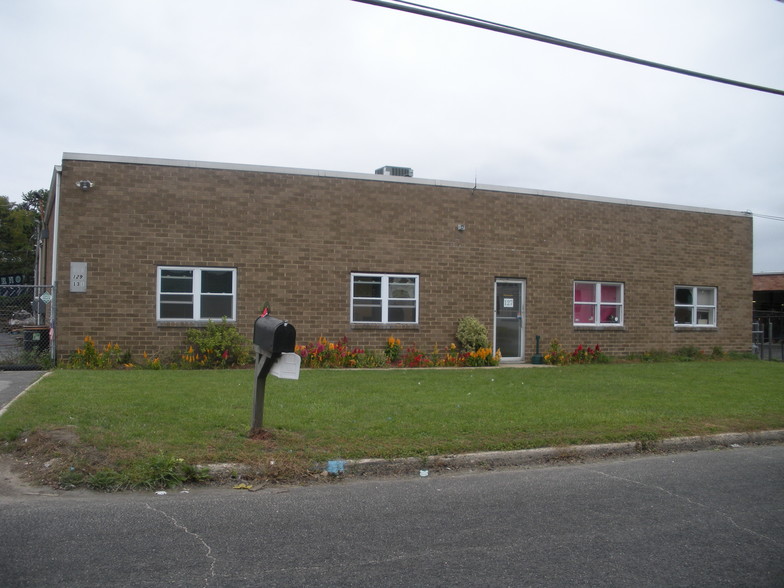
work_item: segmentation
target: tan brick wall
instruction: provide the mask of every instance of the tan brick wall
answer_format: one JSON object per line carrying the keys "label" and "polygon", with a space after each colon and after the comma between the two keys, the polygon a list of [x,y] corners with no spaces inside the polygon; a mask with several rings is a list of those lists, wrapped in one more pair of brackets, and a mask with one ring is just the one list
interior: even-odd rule
{"label": "tan brick wall", "polygon": [[[111,341],[135,353],[181,350],[185,327],[156,324],[156,268],[161,265],[236,267],[238,272],[238,326],[248,336],[263,301],[270,300],[274,315],[290,320],[298,330],[298,343],[347,336],[352,345],[380,349],[391,334],[426,351],[452,342],[459,318],[473,314],[492,329],[495,278],[526,279],[526,358],[534,352],[534,337],[541,334],[543,345],[556,337],[567,347],[599,343],[612,354],[695,345],[707,351],[717,345],[727,350],[747,351],[750,346],[752,274],[752,221],[747,217],[508,192],[403,182],[187,167],[64,160],[60,202],[58,356],[65,357],[89,334],[100,344]],[[352,327],[349,321],[350,272],[355,271],[420,274],[420,323],[415,327]],[[572,324],[572,289],[574,280],[623,282],[625,290],[625,322],[622,329],[575,328]],[[673,328],[673,287],[677,284],[718,287],[718,325],[715,330]],[[68,292],[70,261],[88,262],[88,292]],[[87,177],[96,187],[84,193],[74,183]],[[455,230],[458,223],[466,224],[465,232]]]}

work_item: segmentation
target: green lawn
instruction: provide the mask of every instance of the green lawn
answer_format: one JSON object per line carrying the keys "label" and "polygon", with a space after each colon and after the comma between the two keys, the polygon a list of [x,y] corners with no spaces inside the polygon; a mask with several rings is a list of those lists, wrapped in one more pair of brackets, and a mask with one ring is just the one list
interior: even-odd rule
{"label": "green lawn", "polygon": [[0,419],[0,437],[10,449],[23,447],[22,439],[43,431],[67,428],[75,432],[83,451],[80,468],[117,467],[163,454],[193,463],[228,462],[259,463],[274,456],[304,462],[341,458],[417,456],[630,440],[649,440],[675,436],[784,428],[784,363],[744,361],[590,365],[540,369],[515,368],[352,370],[303,370],[298,381],[267,379],[264,425],[270,437],[260,440],[248,439],[252,408],[253,370],[186,371],[119,370],[115,371],[57,370],[12,405]]}

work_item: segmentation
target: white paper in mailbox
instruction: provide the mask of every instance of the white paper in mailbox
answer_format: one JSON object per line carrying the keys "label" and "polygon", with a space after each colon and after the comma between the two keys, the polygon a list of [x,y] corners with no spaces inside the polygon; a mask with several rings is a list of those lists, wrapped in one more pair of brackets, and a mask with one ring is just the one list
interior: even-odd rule
{"label": "white paper in mailbox", "polygon": [[298,380],[299,378],[301,358],[298,354],[289,352],[282,353],[282,354],[272,366],[270,370],[270,374],[282,379],[289,379]]}

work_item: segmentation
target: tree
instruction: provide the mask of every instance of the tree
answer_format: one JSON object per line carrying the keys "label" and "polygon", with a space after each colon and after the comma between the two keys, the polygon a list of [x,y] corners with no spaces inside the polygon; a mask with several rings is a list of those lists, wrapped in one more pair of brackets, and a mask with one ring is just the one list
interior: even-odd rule
{"label": "tree", "polygon": [[15,275],[32,276],[34,272],[35,258],[35,244],[37,223],[42,219],[48,196],[48,190],[29,191],[22,196],[22,202],[18,204],[12,203],[7,196],[0,196],[0,275]]}
{"label": "tree", "polygon": [[22,195],[22,202],[16,206],[25,210],[31,211],[36,213],[36,220],[41,220],[43,218],[49,194],[49,190],[39,189],[41,190],[30,191]]}

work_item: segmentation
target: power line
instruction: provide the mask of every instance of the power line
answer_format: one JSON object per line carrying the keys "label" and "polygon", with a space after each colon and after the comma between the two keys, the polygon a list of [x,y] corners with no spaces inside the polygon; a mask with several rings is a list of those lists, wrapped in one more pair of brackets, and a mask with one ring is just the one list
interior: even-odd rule
{"label": "power line", "polygon": [[784,90],[766,87],[685,69],[638,58],[529,31],[522,29],[441,9],[434,8],[401,0],[395,0],[391,2],[383,0],[351,0],[358,2],[411,13],[492,31],[500,33],[542,42],[601,56],[680,74],[757,91],[784,96]]}
{"label": "power line", "polygon": [[778,221],[784,222],[784,217],[780,217],[776,216],[762,214],[756,213],[751,212],[751,215],[756,218]]}

